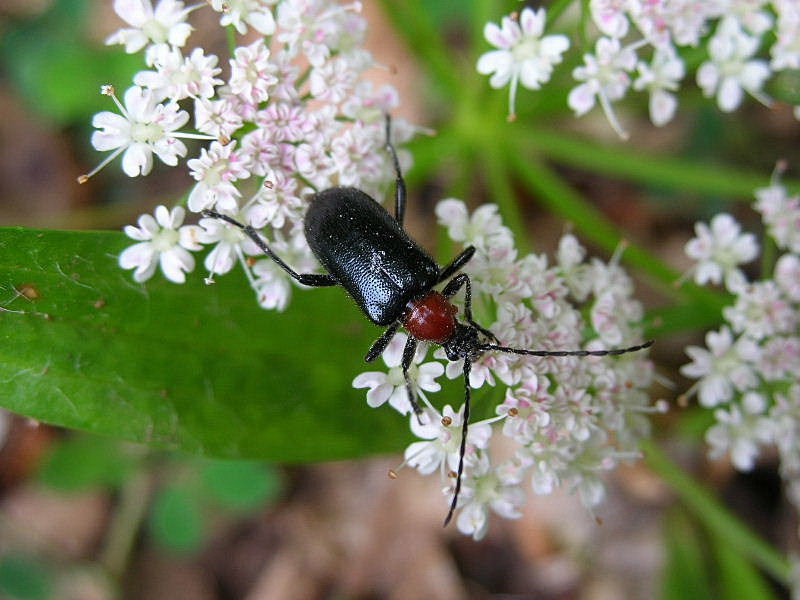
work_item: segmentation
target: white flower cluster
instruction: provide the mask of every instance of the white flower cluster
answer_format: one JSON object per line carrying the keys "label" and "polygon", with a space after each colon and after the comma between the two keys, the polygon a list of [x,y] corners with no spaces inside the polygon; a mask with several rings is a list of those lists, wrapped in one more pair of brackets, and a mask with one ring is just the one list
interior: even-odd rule
{"label": "white flower cluster", "polygon": [[[650,433],[647,414],[654,411],[647,392],[653,377],[652,365],[643,351],[616,357],[536,357],[488,352],[473,363],[469,382],[472,388],[503,387],[503,400],[495,409],[496,417],[470,424],[466,447],[464,476],[456,520],[459,531],[478,539],[486,534],[490,510],[506,518],[517,518],[526,498],[526,484],[535,494],[548,494],[561,485],[577,491],[588,508],[596,506],[605,496],[601,475],[613,469],[620,461],[638,458],[638,442]],[[518,256],[510,230],[502,224],[495,205],[484,205],[470,215],[462,201],[450,199],[439,202],[435,213],[453,241],[478,248],[476,254],[463,270],[471,277],[473,308],[478,321],[489,328],[505,346],[541,350],[603,349],[640,343],[642,308],[632,297],[633,283],[614,258],[610,263],[585,259],[585,251],[571,234],[561,238],[556,263],[550,266],[545,255]],[[365,372],[354,378],[353,387],[368,388],[367,401],[371,407],[388,403],[402,414],[410,414],[411,431],[422,440],[408,446],[404,463],[424,474],[438,473],[448,484],[443,491],[448,501],[452,496],[461,440],[463,406],[457,410],[446,404],[440,412],[429,403],[424,393],[441,389],[435,379],[445,373],[449,379],[461,377],[463,362],[449,362],[441,349],[434,352],[434,361],[424,362],[428,349],[421,346],[408,373],[426,408],[421,422],[410,410],[400,363],[406,336],[398,333],[382,355],[389,372]],[[491,459],[489,441],[494,432],[506,437],[513,448],[510,457],[496,464]],[[473,406],[481,411],[482,396],[476,397]]]}
{"label": "white flower cluster", "polygon": [[[195,183],[185,204],[191,213],[210,208],[259,229],[278,254],[300,272],[313,271],[317,266],[303,235],[302,222],[308,195],[336,185],[355,186],[377,197],[390,183],[393,171],[385,146],[384,116],[398,105],[398,95],[391,86],[375,89],[361,75],[376,64],[363,46],[366,27],[358,2],[343,5],[321,0],[213,0],[186,8],[181,0],[160,0],[154,8],[150,0],[114,0],[115,11],[129,26],[109,36],[108,44],[123,44],[128,52],[143,51],[147,69],[135,74],[134,83],[119,102],[111,85],[102,90],[113,98],[120,112],[97,113],[92,144],[99,150],[112,151],[96,170],[79,178],[82,182],[122,153],[122,170],[131,177],[150,173],[154,155],[172,167],[188,154],[184,138],[207,140],[197,156],[185,162]],[[138,226],[124,230],[138,243],[120,254],[120,266],[134,270],[135,281],[150,279],[159,264],[166,278],[181,284],[196,264],[190,253],[213,245],[204,262],[210,277],[230,271],[238,262],[244,269],[262,307],[283,310],[291,296],[291,278],[237,228],[217,219],[200,219],[199,226],[183,224],[185,209],[158,207],[154,216],[142,215]],[[187,21],[193,11],[220,11],[220,25],[229,25],[253,41],[232,50],[227,62],[199,48],[185,49],[193,28]],[[411,137],[412,128],[401,120],[394,120],[392,138],[399,144]],[[194,118],[194,131],[178,132]]]}
{"label": "white flower cluster", "polygon": [[[678,102],[675,94],[687,72],[687,64],[680,52],[704,46],[705,59],[696,71],[696,82],[707,97],[715,97],[720,110],[729,112],[739,108],[745,92],[765,104],[772,102],[762,89],[770,76],[780,71],[800,68],[800,2],[790,0],[590,0],[589,9],[598,33],[593,52],[584,54],[584,65],[573,69],[572,76],[580,83],[569,92],[568,103],[577,116],[584,115],[599,102],[614,130],[622,137],[628,137],[614,113],[612,104],[625,96],[630,88],[648,93],[650,117],[654,125],[661,126],[673,119]],[[500,88],[511,82],[510,114],[513,118],[517,80],[530,89],[538,89],[550,79],[554,64],[561,62],[561,54],[569,47],[569,39],[562,35],[544,35],[546,15],[544,8],[536,11],[526,7],[516,21],[513,16],[502,19],[502,28],[490,22],[485,26],[485,37],[497,49],[480,56],[476,69],[483,74],[494,73],[490,81],[491,87]],[[768,44],[770,59],[759,57],[759,49]],[[800,119],[799,105],[794,114]]]}
{"label": "white flower cluster", "polygon": [[716,422],[706,434],[712,457],[718,458],[729,454],[733,465],[742,472],[752,469],[763,446],[775,446],[780,454],[781,470],[791,501],[800,509],[800,384],[796,375],[800,370],[800,196],[790,196],[784,186],[775,180],[768,188],[757,190],[755,208],[760,213],[768,234],[781,253],[772,271],[760,280],[749,282],[736,265],[754,259],[759,252],[752,234],[741,234],[739,226],[729,215],[717,215],[709,228],[701,224],[697,226],[698,237],[687,243],[687,253],[699,263],[694,278],[699,283],[724,281],[735,297],[733,304],[724,308],[723,315],[726,322],[720,330],[706,333],[706,348],[691,346],[686,351],[693,361],[680,369],[683,374],[698,380],[686,395],[696,394],[700,405],[714,409]]}

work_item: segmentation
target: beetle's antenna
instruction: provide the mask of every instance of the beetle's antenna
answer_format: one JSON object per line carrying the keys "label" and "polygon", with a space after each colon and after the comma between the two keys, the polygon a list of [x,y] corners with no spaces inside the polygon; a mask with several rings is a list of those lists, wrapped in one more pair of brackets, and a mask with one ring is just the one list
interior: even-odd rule
{"label": "beetle's antenna", "polygon": [[467,357],[464,361],[463,374],[465,385],[465,399],[462,426],[462,432],[457,472],[454,493],[448,513],[442,526],[446,527],[452,518],[456,508],[461,487],[467,436],[470,413],[470,400],[471,392],[469,379],[471,368],[471,363]]}
{"label": "beetle's antenna", "polygon": [[642,344],[625,348],[604,350],[583,350],[561,351],[530,350],[507,347],[491,344],[481,344],[477,348],[484,351],[497,351],[522,355],[538,356],[543,357],[553,356],[557,357],[572,356],[607,356],[611,355],[615,356],[645,349],[653,345],[654,340],[650,340]]}

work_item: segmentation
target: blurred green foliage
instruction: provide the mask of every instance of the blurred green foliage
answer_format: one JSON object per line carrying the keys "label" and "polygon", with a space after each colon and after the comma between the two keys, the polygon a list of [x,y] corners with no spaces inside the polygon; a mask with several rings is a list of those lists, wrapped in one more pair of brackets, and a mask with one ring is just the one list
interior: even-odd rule
{"label": "blurred green foliage", "polygon": [[142,68],[141,56],[124,54],[120,49],[102,46],[90,34],[90,3],[86,0],[56,0],[52,7],[38,17],[7,22],[0,43],[0,65],[28,106],[46,120],[58,127],[75,124],[86,127],[94,113],[111,109],[108,99],[99,94],[101,84],[113,83],[127,87],[134,73]]}
{"label": "blurred green foliage", "polygon": [[721,600],[738,600],[742,598],[757,600],[773,600],[777,597],[764,576],[749,562],[723,539],[708,532],[680,510],[673,510],[668,515],[664,527],[666,547],[666,554],[661,587],[661,600],[684,600],[692,598],[715,598]]}
{"label": "blurred green foliage", "polygon": [[48,568],[37,560],[25,556],[11,553],[0,558],[0,597],[6,598],[10,600],[44,600],[50,597],[52,586],[51,574]]}

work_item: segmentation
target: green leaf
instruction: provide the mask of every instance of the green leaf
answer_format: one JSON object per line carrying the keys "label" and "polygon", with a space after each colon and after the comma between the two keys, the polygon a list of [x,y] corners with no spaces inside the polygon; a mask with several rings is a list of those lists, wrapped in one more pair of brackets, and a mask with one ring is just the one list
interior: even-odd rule
{"label": "green leaf", "polygon": [[775,597],[764,578],[743,555],[719,537],[714,537],[712,547],[719,573],[720,596],[725,599],[734,600],[745,598],[749,600],[774,600]]}
{"label": "green leaf", "polygon": [[676,511],[669,515],[665,528],[665,536],[666,558],[662,578],[661,600],[683,600],[693,598],[712,598],[712,580],[705,558],[702,544],[695,529],[685,514]]}
{"label": "green leaf", "polygon": [[0,597],[18,600],[43,600],[49,597],[52,585],[50,575],[40,563],[24,557],[15,555],[7,555],[0,560]]}
{"label": "green leaf", "polygon": [[117,254],[132,242],[120,233],[41,231],[10,228],[0,230],[0,378],[3,383],[2,407],[50,423],[205,456],[293,461],[332,460],[400,450],[409,438],[406,421],[393,411],[368,409],[363,391],[351,388],[352,378],[367,369],[362,357],[381,330],[369,323],[341,289],[294,290],[291,305],[283,314],[261,310],[240,271],[221,278],[214,286],[205,286],[199,273],[183,285],[170,284],[159,275],[145,285],[136,284],[117,266]]}
{"label": "green leaf", "polygon": [[249,511],[259,508],[269,501],[275,498],[280,491],[281,483],[278,472],[268,465],[247,461],[212,461],[202,465],[201,476],[206,489],[213,498],[224,507],[238,511]]}
{"label": "green leaf", "polygon": [[77,435],[66,439],[55,445],[44,462],[39,475],[45,484],[62,491],[79,491],[95,487],[117,487],[123,483],[134,465],[135,457],[125,452],[118,441],[97,436]]}
{"label": "green leaf", "polygon": [[191,553],[199,549],[203,538],[203,519],[201,513],[199,500],[192,489],[185,487],[175,485],[164,488],[158,495],[155,500],[151,517],[151,529],[154,539],[165,548],[178,553]]}

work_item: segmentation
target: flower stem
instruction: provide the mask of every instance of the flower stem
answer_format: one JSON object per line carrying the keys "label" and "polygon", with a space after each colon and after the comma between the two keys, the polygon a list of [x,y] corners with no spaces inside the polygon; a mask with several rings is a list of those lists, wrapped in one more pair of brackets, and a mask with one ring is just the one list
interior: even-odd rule
{"label": "flower stem", "polygon": [[151,474],[144,468],[130,476],[122,487],[118,506],[112,517],[109,529],[99,562],[104,566],[109,576],[115,580],[120,581],[126,570],[131,550],[144,518],[152,494],[153,482]]}
{"label": "flower stem", "polygon": [[511,185],[511,177],[501,143],[486,148],[482,158],[486,168],[491,200],[498,205],[505,225],[509,227],[514,234],[516,245],[521,255],[527,254],[530,250],[524,222],[519,205]]}
{"label": "flower stem", "polygon": [[715,499],[712,493],[689,476],[676,464],[652,441],[644,441],[643,449],[648,466],[654,471],[678,494],[688,509],[712,532],[732,548],[755,563],[784,585],[789,585],[790,567],[786,558],[746,526]]}
{"label": "flower stem", "polygon": [[237,31],[233,25],[229,25],[229,26],[225,28],[227,36],[227,40],[230,56],[233,57],[238,46],[237,37]]}

